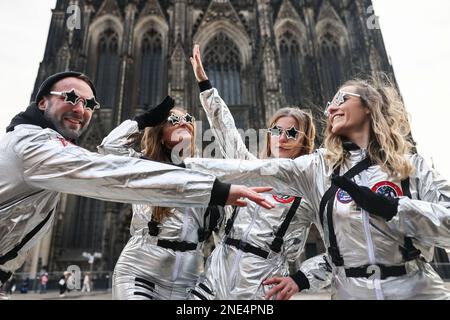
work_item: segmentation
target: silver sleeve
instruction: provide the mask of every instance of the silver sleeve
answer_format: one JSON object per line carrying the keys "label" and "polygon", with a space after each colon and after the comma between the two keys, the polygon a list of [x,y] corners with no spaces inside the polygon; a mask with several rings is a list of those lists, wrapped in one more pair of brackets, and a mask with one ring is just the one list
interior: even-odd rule
{"label": "silver sleeve", "polygon": [[333,276],[331,264],[327,254],[320,254],[304,261],[301,265],[299,270],[307,277],[310,285],[310,288],[305,292],[316,292],[325,288],[331,285],[332,277]]}
{"label": "silver sleeve", "polygon": [[[249,151],[243,141],[241,136],[236,127],[234,119],[228,107],[219,94],[217,88],[211,88],[200,93],[200,101],[205,111],[212,131],[219,145],[222,155],[227,159],[236,159],[253,160],[257,157]],[[296,215],[296,219],[291,222],[284,238],[285,242],[286,254],[288,261],[294,261],[299,258],[304,248],[315,213],[309,204],[303,199],[299,209],[301,213]]]}
{"label": "silver sleeve", "polygon": [[130,203],[148,203],[154,205],[177,207],[189,206],[198,207],[206,207],[210,200],[210,194],[216,178],[211,175],[187,170],[174,166],[146,160],[112,155],[105,156],[92,152],[69,143],[60,135],[51,130],[39,130],[39,134],[25,135],[16,146],[15,151],[23,168],[23,178],[28,184],[37,188],[90,197],[102,200]]}
{"label": "silver sleeve", "polygon": [[390,225],[410,237],[414,237],[426,245],[444,247],[450,247],[450,186],[448,182],[434,170],[428,167],[423,158],[418,155],[414,155],[411,160],[415,168],[415,172],[410,179],[410,186],[412,198],[402,197],[399,202],[398,212],[396,216],[388,222]]}
{"label": "silver sleeve", "polygon": [[323,155],[323,150],[321,149],[312,154],[299,157],[293,160],[289,159],[242,160],[230,159],[224,159],[188,158],[185,161],[186,167],[202,172],[207,172],[213,174],[222,182],[235,183],[240,183],[249,186],[271,186],[274,188],[273,192],[281,194],[287,194],[295,196],[304,196],[314,203],[320,203],[318,188],[323,189],[328,183],[328,175]]}
{"label": "silver sleeve", "polygon": [[110,154],[126,156],[135,157],[139,158],[143,155],[139,152],[136,152],[132,146],[134,143],[136,138],[139,134],[139,131],[137,122],[132,120],[126,120],[108,134],[108,136],[104,138],[101,144],[96,148],[100,154]]}
{"label": "silver sleeve", "polygon": [[[218,143],[223,156],[227,159],[236,159],[253,160],[257,158],[246,147],[239,132],[236,127],[234,119],[228,107],[219,94],[216,88],[211,88],[200,93],[200,101],[206,113],[212,131]],[[307,203],[303,199],[299,209],[301,213],[296,215],[296,219],[291,222],[284,238],[284,245],[288,261],[295,261],[300,257],[306,242],[312,221],[314,220],[315,213]]]}
{"label": "silver sleeve", "polygon": [[228,107],[221,97],[220,97],[216,88],[211,88],[200,93],[200,101],[205,111],[212,131],[224,158],[231,159],[246,159],[251,160],[257,158],[246,147],[239,132],[236,127],[234,119]]}

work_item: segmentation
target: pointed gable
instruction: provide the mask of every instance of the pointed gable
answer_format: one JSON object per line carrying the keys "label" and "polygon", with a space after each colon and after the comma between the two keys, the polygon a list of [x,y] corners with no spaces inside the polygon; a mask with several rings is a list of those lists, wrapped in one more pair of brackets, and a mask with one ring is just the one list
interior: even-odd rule
{"label": "pointed gable", "polygon": [[120,17],[122,17],[122,15],[116,0],[107,0],[103,2],[96,15],[96,17],[99,17],[103,15],[110,14]]}

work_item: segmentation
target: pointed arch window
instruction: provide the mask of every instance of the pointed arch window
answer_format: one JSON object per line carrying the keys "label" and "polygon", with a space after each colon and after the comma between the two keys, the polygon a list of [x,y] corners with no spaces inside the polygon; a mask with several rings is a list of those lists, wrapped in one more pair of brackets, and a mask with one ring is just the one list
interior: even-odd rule
{"label": "pointed arch window", "polygon": [[99,99],[104,107],[111,108],[116,104],[116,98],[117,84],[119,71],[118,34],[111,29],[108,29],[100,35],[98,47],[98,56],[96,78],[96,86]]}
{"label": "pointed arch window", "polygon": [[218,33],[208,44],[205,50],[204,57],[206,71],[212,83],[219,91],[224,100],[230,105],[237,105],[241,104],[241,79],[240,75],[241,67],[239,50],[236,45],[228,36],[223,33]]}
{"label": "pointed arch window", "polygon": [[301,90],[300,92],[301,84],[301,57],[299,44],[291,32],[287,31],[281,36],[279,45],[281,70],[283,91],[287,101],[290,104],[299,104],[301,100]]}
{"label": "pointed arch window", "polygon": [[142,57],[140,81],[139,85],[140,89],[139,96],[139,105],[145,107],[154,106],[158,104],[162,98],[162,91],[164,79],[163,78],[163,60],[162,41],[162,37],[160,33],[153,29],[150,29],[144,36],[142,42],[142,52],[141,50]]}
{"label": "pointed arch window", "polygon": [[328,32],[322,38],[320,47],[321,57],[321,64],[322,72],[323,84],[325,91],[325,96],[333,96],[335,92],[341,83],[343,79],[342,68],[342,55],[339,44],[336,39],[332,34]]}

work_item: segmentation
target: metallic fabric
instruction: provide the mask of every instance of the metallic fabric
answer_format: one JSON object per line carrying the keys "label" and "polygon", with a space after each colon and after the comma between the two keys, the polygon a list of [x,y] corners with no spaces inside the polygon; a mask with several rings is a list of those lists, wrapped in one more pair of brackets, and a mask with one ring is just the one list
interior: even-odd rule
{"label": "metallic fabric", "polygon": [[[303,199],[290,223],[286,233],[283,238],[282,250],[278,253],[271,251],[270,246],[279,227],[284,220],[295,198],[293,197],[267,193],[263,195],[269,203],[275,204],[275,208],[269,210],[250,202],[247,207],[239,208],[233,225],[228,236],[242,241],[269,252],[269,257],[265,259],[249,252],[245,252],[233,246],[224,243],[225,237],[208,258],[204,273],[199,280],[194,290],[205,298],[221,300],[230,299],[264,299],[265,293],[269,288],[261,284],[264,280],[273,276],[289,276],[289,270],[288,261],[296,261],[302,252],[312,223],[320,226],[317,222],[315,213],[308,202]],[[221,152],[224,158],[245,159],[257,159],[254,155],[248,151],[237,129],[232,115],[224,101],[220,97],[216,89],[212,88],[201,93],[200,100],[205,110],[212,130]],[[314,283],[318,289],[330,283],[330,279]],[[198,299],[197,295],[192,294],[189,298]]]}
{"label": "metallic fabric", "polygon": [[[138,204],[149,203],[156,205],[167,205],[177,207],[204,207],[208,205],[215,177],[211,175],[193,172],[169,165],[143,160],[112,155],[104,156],[79,147],[68,142],[56,131],[32,125],[17,125],[15,130],[6,134],[0,141],[0,256],[4,255],[12,249],[52,211],[56,208],[60,198],[60,193],[74,194],[103,200]],[[13,271],[20,267],[25,258],[26,254],[51,227],[54,219],[54,213],[39,232],[18,252],[18,256],[0,266],[3,271]]]}
{"label": "metallic fabric", "polygon": [[[391,266],[405,263],[401,254],[399,247],[404,245],[404,236],[414,237],[413,243],[423,253],[421,258],[407,263],[408,274],[398,277],[390,277],[383,280],[375,278],[346,278],[343,267],[334,267],[333,288],[333,299],[449,299],[450,293],[444,288],[442,280],[427,262],[432,259],[433,246],[450,247],[450,187],[448,183],[425,164],[423,158],[416,154],[408,158],[415,168],[415,172],[409,177],[412,199],[402,196],[401,191],[397,193],[401,198],[396,216],[388,222],[378,217],[371,215],[357,207],[354,202],[343,197],[340,201],[335,197],[333,209],[333,218],[338,246],[343,257],[345,267],[357,267],[365,265],[382,264]],[[312,205],[315,212],[319,213],[319,203],[324,193],[330,186],[331,171],[324,156],[326,150],[320,149],[313,154],[300,157],[294,160],[283,159],[251,160],[185,159],[186,167],[216,175],[222,181],[244,183],[250,186],[272,185],[276,192],[295,195],[304,195]],[[401,181],[390,178],[378,165],[374,165],[353,178],[356,183],[375,189],[379,186],[389,186],[391,190],[401,189]],[[366,150],[349,151],[345,164],[341,168],[341,174],[366,157]],[[326,246],[329,247],[327,221],[326,217],[324,230]]]}
{"label": "metallic fabric", "polygon": [[[159,232],[157,236],[150,236],[147,224],[152,220],[153,206],[141,204],[133,206],[133,213],[130,231],[131,237],[122,252],[115,267],[113,278],[113,299],[140,300],[146,300],[150,299],[163,300],[186,299],[189,288],[193,287],[203,269],[204,264],[203,243],[198,244],[196,250],[182,252],[157,246],[158,239],[162,239],[174,241],[184,241],[192,243],[198,243],[198,229],[204,227],[204,214],[207,208],[173,208],[170,215],[164,218],[158,226]],[[103,153],[135,157],[142,157],[141,153],[134,151],[131,147],[134,138],[139,131],[136,121],[127,120],[111,132],[98,147],[99,152]]]}

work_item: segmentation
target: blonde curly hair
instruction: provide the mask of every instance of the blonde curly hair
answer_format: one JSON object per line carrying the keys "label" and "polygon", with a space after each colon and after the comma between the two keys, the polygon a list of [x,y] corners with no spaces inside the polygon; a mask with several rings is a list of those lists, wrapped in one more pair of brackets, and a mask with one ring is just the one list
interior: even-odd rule
{"label": "blonde curly hair", "polygon": [[[396,88],[388,76],[382,74],[369,78],[368,80],[356,79],[345,82],[339,89],[351,86],[356,88],[356,93],[361,95],[362,105],[370,110],[370,135],[368,149],[367,147],[368,154],[374,163],[378,164],[386,173],[395,178],[404,179],[410,175],[414,170],[412,166],[404,156],[410,154],[413,147],[410,124],[403,102]],[[345,137],[333,134],[331,130],[331,124],[328,119],[324,132],[324,145],[327,150],[325,156],[329,163],[333,169],[344,163],[347,152],[343,147],[343,141]]]}

